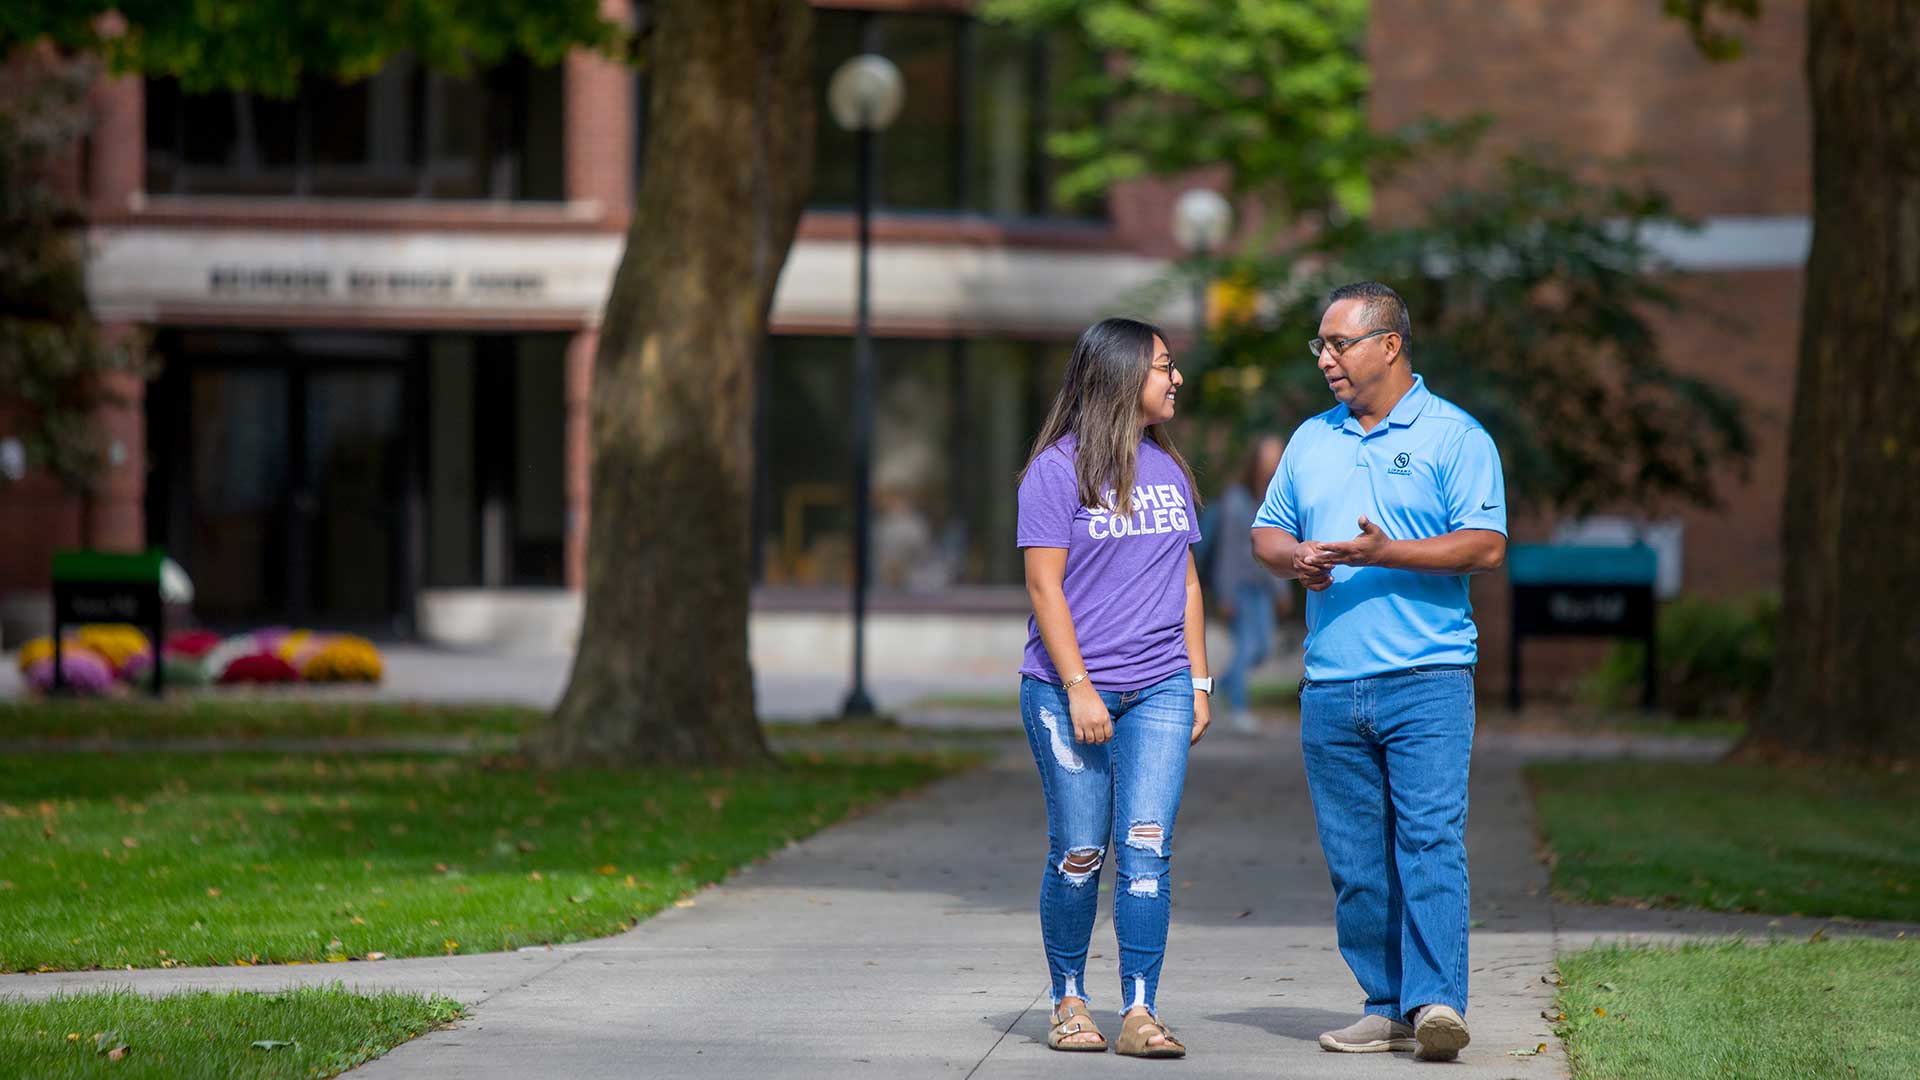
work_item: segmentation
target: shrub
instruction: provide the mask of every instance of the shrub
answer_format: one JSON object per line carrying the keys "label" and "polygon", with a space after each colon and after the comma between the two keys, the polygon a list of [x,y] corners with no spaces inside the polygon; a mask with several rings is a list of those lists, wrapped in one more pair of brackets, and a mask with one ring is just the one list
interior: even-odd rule
{"label": "shrub", "polygon": [[[1762,704],[1769,689],[1780,604],[1777,594],[1765,593],[1731,600],[1684,597],[1663,604],[1658,616],[1657,703],[1676,717],[1746,719]],[[1582,696],[1596,705],[1628,708],[1639,701],[1644,650],[1641,642],[1616,643],[1600,666],[1583,681]]]}

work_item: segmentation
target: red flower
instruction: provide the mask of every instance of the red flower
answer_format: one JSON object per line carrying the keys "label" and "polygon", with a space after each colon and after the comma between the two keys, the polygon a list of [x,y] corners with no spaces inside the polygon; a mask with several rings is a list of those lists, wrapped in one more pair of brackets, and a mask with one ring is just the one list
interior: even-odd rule
{"label": "red flower", "polygon": [[297,677],[295,670],[287,661],[269,653],[257,653],[238,658],[231,662],[219,679],[220,684],[247,683],[274,683],[295,681]]}
{"label": "red flower", "polygon": [[180,631],[168,637],[164,648],[167,653],[199,659],[203,657],[222,640],[221,635],[205,630]]}

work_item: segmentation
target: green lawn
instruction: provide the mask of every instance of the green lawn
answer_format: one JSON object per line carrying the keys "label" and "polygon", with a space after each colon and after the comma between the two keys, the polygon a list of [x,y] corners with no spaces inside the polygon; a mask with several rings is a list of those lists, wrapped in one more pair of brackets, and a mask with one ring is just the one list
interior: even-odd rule
{"label": "green lawn", "polygon": [[448,735],[518,735],[542,713],[532,708],[506,705],[441,705],[283,701],[260,697],[224,701],[188,696],[154,701],[141,698],[101,701],[32,702],[0,704],[0,739],[24,737],[78,738],[251,737],[328,737]]}
{"label": "green lawn", "polygon": [[612,934],[735,868],[862,806],[902,792],[978,759],[976,754],[924,753],[851,758],[813,752],[777,768],[701,772],[676,769],[542,772],[465,757],[285,755],[0,755],[0,971],[322,961],[497,950]]}
{"label": "green lawn", "polygon": [[1920,776],[1853,770],[1620,761],[1539,764],[1528,767],[1544,838],[1552,858],[1552,885],[1561,899],[1585,903],[1641,903],[1664,907],[1920,921]]}
{"label": "green lawn", "polygon": [[338,987],[304,988],[274,994],[193,992],[150,999],[123,989],[63,997],[38,1002],[0,1002],[0,1077],[64,1078],[69,1077],[330,1077],[383,1054],[393,1047],[461,1016],[461,1007],[451,999],[407,994],[354,994]]}
{"label": "green lawn", "polygon": [[1920,1013],[1920,941],[1851,940],[1757,944],[1736,943],[1659,949],[1605,946],[1561,957],[1560,1034],[1566,1039],[1575,1080],[1639,1080],[1647,1077],[1758,1080],[1803,1080],[1810,1077],[1910,1079],[1920,1075],[1920,1031],[1911,1020]]}

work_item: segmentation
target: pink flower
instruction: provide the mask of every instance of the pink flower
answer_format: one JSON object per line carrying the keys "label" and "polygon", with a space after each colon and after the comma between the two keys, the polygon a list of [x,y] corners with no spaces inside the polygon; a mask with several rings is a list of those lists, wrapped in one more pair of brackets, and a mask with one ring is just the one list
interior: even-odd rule
{"label": "pink flower", "polygon": [[[78,646],[66,646],[62,652],[61,667],[67,686],[76,693],[87,695],[101,695],[110,692],[116,685],[114,670],[104,658],[91,651]],[[28,684],[37,691],[45,693],[52,689],[54,668],[53,659],[49,656],[30,665],[26,673]]]}

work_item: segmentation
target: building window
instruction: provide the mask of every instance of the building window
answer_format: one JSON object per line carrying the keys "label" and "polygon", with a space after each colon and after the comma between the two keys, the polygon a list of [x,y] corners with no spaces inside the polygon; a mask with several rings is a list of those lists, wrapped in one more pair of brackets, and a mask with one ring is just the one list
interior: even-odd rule
{"label": "building window", "polygon": [[876,205],[897,211],[970,211],[996,217],[1104,217],[1104,201],[1092,198],[1063,205],[1051,190],[1059,169],[1044,151],[1045,133],[1079,121],[1056,90],[1090,59],[1066,46],[1067,39],[1038,40],[1004,26],[955,15],[819,10],[815,22],[815,93],[820,109],[812,203],[824,207],[849,207],[856,201],[856,138],[834,123],[825,106],[827,84],[839,64],[862,51],[884,54],[900,68],[906,85],[903,113],[881,138],[875,180]]}
{"label": "building window", "polygon": [[322,197],[398,197],[440,199],[557,200],[564,198],[563,159],[564,106],[561,71],[516,60],[462,77],[434,73],[403,55],[368,79],[347,83],[308,78],[294,98],[281,100],[240,93],[185,94],[172,78],[149,78],[146,91],[147,190],[152,193]]}
{"label": "building window", "polygon": [[[884,339],[874,342],[877,376],[871,493],[872,580],[876,588],[926,593],[958,585],[1018,584],[1022,562],[1014,544],[1016,478],[1064,367],[1068,346],[1009,341]],[[851,341],[847,338],[782,336],[771,340],[765,380],[757,506],[759,579],[766,584],[841,585],[851,580]]]}

